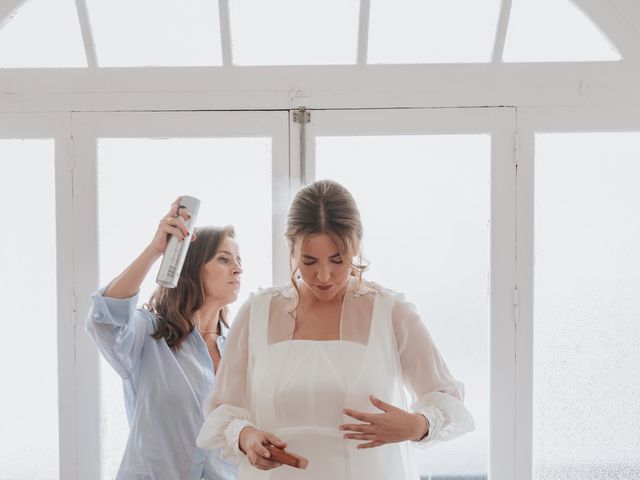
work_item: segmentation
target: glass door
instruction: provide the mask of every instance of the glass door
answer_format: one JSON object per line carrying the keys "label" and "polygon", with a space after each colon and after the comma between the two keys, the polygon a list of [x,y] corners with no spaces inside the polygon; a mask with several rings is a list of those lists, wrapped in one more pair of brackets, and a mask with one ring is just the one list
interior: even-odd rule
{"label": "glass door", "polygon": [[0,399],[0,448],[3,452],[0,464],[0,478],[59,479],[71,473],[75,441],[74,400],[73,330],[70,279],[70,192],[66,187],[70,185],[69,152],[69,115],[51,114],[1,114],[0,123],[0,200],[4,206],[5,228],[0,240],[0,298],[5,339],[0,354],[0,372],[3,393]]}
{"label": "glass door", "polygon": [[310,123],[306,127],[306,180],[329,178],[339,181],[352,192],[360,208],[364,227],[363,253],[370,266],[366,278],[402,293],[415,304],[454,376],[464,383],[466,390],[465,402],[475,418],[477,430],[455,441],[416,452],[421,476],[430,479],[513,479],[513,438],[514,404],[509,392],[513,389],[515,327],[513,301],[515,278],[515,194],[516,169],[514,145],[515,110],[509,109],[487,109],[360,110],[356,111],[311,111]]}
{"label": "glass door", "polygon": [[[202,200],[197,225],[234,225],[244,264],[243,284],[238,301],[233,305],[232,312],[258,287],[270,285],[286,269],[286,262],[275,239],[281,231],[283,205],[288,201],[287,112],[184,112],[180,113],[125,113],[81,114],[74,116],[74,131],[79,139],[75,148],[82,153],[83,164],[75,170],[83,204],[77,206],[85,222],[86,266],[93,274],[88,288],[83,288],[83,299],[88,299],[92,289],[105,285],[128,265],[151,240],[158,222],[178,195],[189,194]],[[95,367],[99,372],[95,436],[99,439],[99,460],[101,479],[114,478],[126,443],[128,428],[125,416],[121,380],[103,359]],[[147,302],[154,288],[159,261],[141,287],[139,302]],[[87,345],[86,354],[96,361],[95,347]]]}
{"label": "glass door", "polygon": [[640,221],[638,216],[640,171],[640,128],[637,109],[568,109],[526,109],[519,115],[519,131],[523,134],[519,205],[519,282],[530,301],[522,307],[523,321],[518,333],[518,478],[541,480],[560,478],[578,478],[586,480],[608,480],[640,478],[640,369],[640,329],[637,324],[640,317],[640,274],[637,267],[640,260]]}

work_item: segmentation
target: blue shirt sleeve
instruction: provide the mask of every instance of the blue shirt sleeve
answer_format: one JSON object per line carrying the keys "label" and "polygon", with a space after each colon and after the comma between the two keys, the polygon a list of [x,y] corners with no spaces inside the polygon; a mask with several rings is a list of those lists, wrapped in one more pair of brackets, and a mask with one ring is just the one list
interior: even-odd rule
{"label": "blue shirt sleeve", "polygon": [[103,296],[106,287],[91,296],[92,304],[85,326],[87,332],[96,344],[99,350],[107,361],[122,378],[126,379],[132,376],[138,367],[141,356],[145,338],[153,333],[154,327],[154,315],[142,309],[137,309],[138,294],[126,299],[116,299]]}

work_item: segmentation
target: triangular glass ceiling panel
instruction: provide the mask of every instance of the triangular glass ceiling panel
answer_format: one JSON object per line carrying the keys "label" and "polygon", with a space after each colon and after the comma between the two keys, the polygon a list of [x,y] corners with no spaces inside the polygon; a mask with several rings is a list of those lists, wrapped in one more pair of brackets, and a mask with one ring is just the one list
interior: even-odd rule
{"label": "triangular glass ceiling panel", "polygon": [[513,1],[503,57],[504,62],[543,62],[566,61],[616,61],[621,59],[620,54],[608,39],[575,4],[569,0],[513,0]]}
{"label": "triangular glass ceiling panel", "polygon": [[5,18],[0,18],[0,67],[19,68],[80,67],[87,67],[82,37],[75,4],[73,0],[30,0],[25,2],[13,2],[22,5],[12,11],[2,11],[9,15]]}
{"label": "triangular glass ceiling panel", "polygon": [[359,11],[359,0],[229,0],[233,63],[239,65],[309,65],[356,64]]}
{"label": "triangular glass ceiling panel", "polygon": [[108,67],[145,66],[213,66],[222,64],[219,18],[217,2],[209,0],[86,0],[96,51],[98,65]]}
{"label": "triangular glass ceiling panel", "polygon": [[501,0],[393,0],[371,0],[368,53],[367,62],[376,64],[413,63],[446,63],[491,62]]}

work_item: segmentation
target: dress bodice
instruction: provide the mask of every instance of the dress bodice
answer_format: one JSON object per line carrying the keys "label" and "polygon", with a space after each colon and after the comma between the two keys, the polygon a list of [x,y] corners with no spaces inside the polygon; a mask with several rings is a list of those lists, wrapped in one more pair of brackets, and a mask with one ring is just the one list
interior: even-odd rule
{"label": "dress bodice", "polygon": [[287,443],[287,449],[308,459],[308,470],[302,471],[285,466],[264,473],[251,467],[241,469],[240,478],[255,479],[290,480],[360,479],[381,480],[391,478],[404,470],[404,459],[399,445],[395,444],[364,450],[355,448],[360,442],[344,439],[339,424],[358,422],[342,413],[345,408],[368,412],[378,413],[369,400],[370,394],[389,400],[393,397],[397,378],[397,357],[387,353],[395,350],[389,346],[393,340],[383,321],[377,318],[390,313],[390,304],[382,299],[373,310],[378,313],[371,320],[366,343],[347,340],[285,340],[270,344],[268,331],[271,295],[264,295],[255,302],[250,321],[250,341],[252,353],[251,402],[257,429],[272,432]]}
{"label": "dress bodice", "polygon": [[301,427],[317,427],[335,430],[343,421],[342,408],[346,408],[349,396],[360,372],[365,352],[365,346],[354,342],[344,341],[323,341],[291,340],[269,346],[263,353],[268,357],[255,359],[261,366],[256,370],[254,391],[266,393],[257,398],[260,421],[268,429],[296,428]]}
{"label": "dress bodice", "polygon": [[[400,408],[423,414],[429,420],[429,434],[416,444],[425,445],[434,440],[440,441],[454,438],[473,429],[473,420],[463,404],[463,386],[452,377],[415,307],[401,295],[371,282],[352,279],[344,296],[341,315],[339,341],[294,340],[297,299],[292,286],[262,289],[251,296],[240,310],[233,324],[218,374],[216,387],[206,402],[205,411],[208,416],[198,438],[198,444],[210,448],[221,448],[223,458],[232,458],[240,464],[238,480],[344,480],[415,480],[419,477],[409,442],[391,443],[372,448],[357,448],[363,441],[345,439],[338,425],[359,422],[342,414],[344,408],[367,413],[382,413],[371,404],[370,395]],[[309,469],[301,471],[285,465],[266,472],[253,467],[239,447],[239,435],[247,425],[271,432],[287,443],[287,449],[309,459]],[[407,392],[414,405],[407,402]]]}

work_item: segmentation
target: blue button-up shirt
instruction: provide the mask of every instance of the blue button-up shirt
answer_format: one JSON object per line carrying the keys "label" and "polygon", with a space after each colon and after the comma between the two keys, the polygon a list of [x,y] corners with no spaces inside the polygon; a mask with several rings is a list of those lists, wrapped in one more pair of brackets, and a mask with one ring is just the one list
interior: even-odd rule
{"label": "blue button-up shirt", "polygon": [[[86,324],[86,330],[95,342],[102,354],[123,380],[125,403],[130,430],[125,451],[117,477],[118,480],[230,480],[235,478],[236,467],[220,459],[217,452],[197,448],[195,441],[204,420],[202,409],[203,403],[214,384],[213,364],[204,340],[196,330],[187,336],[178,350],[172,351],[163,339],[157,340],[151,337],[157,321],[153,314],[137,306],[138,295],[127,299],[104,298],[102,289],[92,296],[92,306]],[[226,332],[218,338],[218,348],[222,353]]]}

